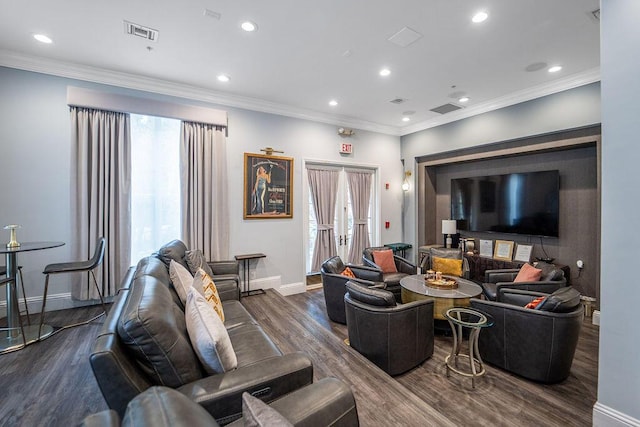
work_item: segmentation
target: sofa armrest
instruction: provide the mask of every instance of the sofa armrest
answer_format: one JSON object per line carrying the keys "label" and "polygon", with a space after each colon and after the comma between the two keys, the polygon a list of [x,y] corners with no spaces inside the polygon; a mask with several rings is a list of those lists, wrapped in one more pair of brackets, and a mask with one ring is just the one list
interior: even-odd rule
{"label": "sofa armrest", "polygon": [[211,269],[215,275],[221,275],[232,274],[239,275],[239,263],[234,260],[228,260],[226,261],[209,261],[208,264]]}
{"label": "sofa armrest", "polygon": [[494,270],[485,270],[485,277],[484,282],[488,283],[507,282],[513,282],[515,279],[520,269],[496,269]]}
{"label": "sofa armrest", "polygon": [[523,307],[527,304],[532,301],[536,298],[541,297],[548,295],[548,294],[541,292],[536,292],[506,287],[498,289],[497,301],[502,302],[508,304],[515,305]]}
{"label": "sofa armrest", "polygon": [[417,273],[417,269],[415,265],[407,260],[399,256],[395,255],[394,254],[394,259],[398,272],[404,273],[406,274],[413,275]]}
{"label": "sofa armrest", "polygon": [[312,383],[313,379],[313,370],[312,363],[308,357],[302,353],[293,353],[271,358],[221,374],[210,376],[182,386],[178,390],[203,407],[222,425],[242,417],[242,393],[246,391],[268,403],[293,391]]}
{"label": "sofa armrest", "polygon": [[375,282],[381,282],[383,281],[382,277],[382,273],[380,269],[375,268],[368,266],[361,266],[349,264],[347,266],[351,269],[358,279],[362,279]]}
{"label": "sofa armrest", "polygon": [[532,281],[530,282],[498,282],[496,285],[496,295],[497,301],[501,301],[501,290],[506,289],[516,289],[524,291],[531,291],[546,294],[550,294],[566,286],[566,281],[550,281],[546,282]]}

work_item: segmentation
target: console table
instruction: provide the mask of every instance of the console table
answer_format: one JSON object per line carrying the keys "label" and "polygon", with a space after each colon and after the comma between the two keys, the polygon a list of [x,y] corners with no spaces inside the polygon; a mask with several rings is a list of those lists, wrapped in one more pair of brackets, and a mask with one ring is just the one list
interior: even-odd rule
{"label": "console table", "polygon": [[252,292],[250,288],[250,261],[254,259],[264,258],[267,256],[262,253],[255,253],[251,254],[234,255],[237,261],[242,261],[243,265],[243,286],[244,290],[241,295],[249,296],[254,295],[263,294],[266,292],[262,289],[257,289]]}

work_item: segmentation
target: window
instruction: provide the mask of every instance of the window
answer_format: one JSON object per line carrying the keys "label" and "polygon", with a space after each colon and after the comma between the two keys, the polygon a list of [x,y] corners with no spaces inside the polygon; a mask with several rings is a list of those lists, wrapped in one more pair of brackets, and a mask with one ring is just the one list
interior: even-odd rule
{"label": "window", "polygon": [[180,128],[180,120],[152,116],[131,114],[131,236],[131,261],[132,265],[169,241],[181,238],[180,213],[180,171],[179,166]]}

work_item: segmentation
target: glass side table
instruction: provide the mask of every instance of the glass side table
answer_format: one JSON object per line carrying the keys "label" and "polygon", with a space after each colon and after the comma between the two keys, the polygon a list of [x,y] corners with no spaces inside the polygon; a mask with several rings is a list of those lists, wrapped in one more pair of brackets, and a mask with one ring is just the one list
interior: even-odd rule
{"label": "glass side table", "polygon": [[[453,340],[451,352],[445,359],[446,371],[447,378],[450,371],[472,379],[472,388],[475,388],[475,378],[485,375],[486,371],[478,350],[478,337],[481,330],[494,324],[493,318],[488,314],[466,307],[455,307],[447,309],[444,313],[444,316],[448,321],[451,327],[453,335]],[[468,354],[460,354],[463,341],[463,328],[469,328],[468,349]],[[458,358],[467,359],[469,366],[468,370],[464,370],[458,366]]]}

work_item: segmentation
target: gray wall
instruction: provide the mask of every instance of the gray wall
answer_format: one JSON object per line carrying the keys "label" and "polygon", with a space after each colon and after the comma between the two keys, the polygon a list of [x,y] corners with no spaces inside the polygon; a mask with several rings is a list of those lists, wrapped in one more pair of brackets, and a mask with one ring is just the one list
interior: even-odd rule
{"label": "gray wall", "polygon": [[640,176],[637,169],[640,159],[639,135],[640,113],[638,102],[640,91],[638,80],[640,73],[640,56],[630,53],[640,47],[640,2],[633,0],[606,1],[602,2],[601,26],[602,112],[603,143],[602,148],[602,263],[601,286],[602,292],[598,400],[594,409],[594,425],[640,425],[640,372],[638,368],[640,357],[640,329],[637,325],[637,305],[640,300],[640,287],[637,268],[638,256],[633,243],[640,240],[640,228],[635,225],[640,207]]}
{"label": "gray wall", "polygon": [[[402,236],[401,222],[402,178],[399,137],[358,130],[348,141],[353,143],[353,155],[343,156],[338,153],[339,144],[345,140],[337,135],[337,126],[177,98],[0,67],[0,143],[2,147],[0,158],[0,186],[3,199],[0,205],[0,225],[18,223],[23,227],[18,233],[19,240],[28,241],[57,240],[67,242],[62,248],[20,255],[18,260],[25,268],[27,293],[38,305],[44,282],[42,271],[45,264],[70,259],[76,229],[70,218],[70,145],[69,114],[66,102],[66,90],[69,85],[184,104],[203,105],[228,111],[229,119],[228,158],[231,229],[230,255],[263,251],[268,257],[252,267],[257,278],[280,277],[282,285],[299,284],[304,281],[303,228],[303,203],[308,202],[303,196],[303,160],[318,160],[379,167],[379,183],[390,182],[390,190],[380,190],[379,219],[391,221],[391,229],[380,229],[380,242],[400,241]],[[257,153],[267,145],[284,151],[283,156],[294,157],[294,202],[292,219],[246,221],[242,219],[243,152]],[[46,306],[52,308],[68,306],[70,288],[62,276],[52,278],[50,293],[53,303]],[[8,232],[0,228],[0,241],[8,241]],[[2,291],[0,301],[5,299]]]}

